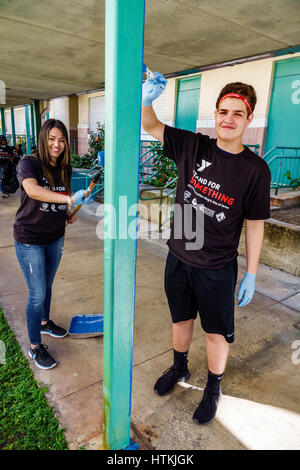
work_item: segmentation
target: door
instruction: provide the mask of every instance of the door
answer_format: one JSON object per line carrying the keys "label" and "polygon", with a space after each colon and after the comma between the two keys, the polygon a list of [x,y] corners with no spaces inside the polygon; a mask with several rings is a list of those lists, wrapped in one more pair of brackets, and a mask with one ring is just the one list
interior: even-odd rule
{"label": "door", "polygon": [[264,153],[270,150],[273,146],[296,147],[300,147],[300,57],[295,59],[280,61],[276,63],[274,76],[274,80],[270,106],[266,142]]}
{"label": "door", "polygon": [[289,185],[289,177],[293,179],[299,177],[300,169],[300,57],[293,59],[280,61],[276,63],[272,93],[269,112],[268,127],[264,155],[274,147],[293,147],[291,148],[276,149],[267,155],[266,160],[269,166],[271,173],[271,181],[274,187],[284,187]]}
{"label": "door", "polygon": [[176,114],[175,127],[188,130],[195,132],[197,123],[199,106],[201,76],[194,77],[185,79],[180,79],[178,83],[177,95]]}

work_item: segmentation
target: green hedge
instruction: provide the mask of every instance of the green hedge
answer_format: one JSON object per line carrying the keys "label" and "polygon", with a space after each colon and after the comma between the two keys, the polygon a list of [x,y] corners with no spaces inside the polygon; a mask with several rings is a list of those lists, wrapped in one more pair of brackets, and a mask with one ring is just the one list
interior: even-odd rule
{"label": "green hedge", "polygon": [[[63,429],[60,428],[58,420],[55,416],[53,407],[49,406],[45,394],[49,389],[41,383],[37,384],[30,368],[5,318],[2,310],[0,308],[0,337],[2,354],[0,358],[0,446],[1,450],[67,450],[68,446]],[[3,350],[5,346],[5,356],[3,360]]]}

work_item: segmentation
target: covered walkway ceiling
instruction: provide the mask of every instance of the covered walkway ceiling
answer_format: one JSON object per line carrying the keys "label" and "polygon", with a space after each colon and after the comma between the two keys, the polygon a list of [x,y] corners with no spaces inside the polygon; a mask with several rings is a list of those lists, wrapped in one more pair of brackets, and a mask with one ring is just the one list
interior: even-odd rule
{"label": "covered walkway ceiling", "polygon": [[[98,89],[104,86],[104,52],[105,0],[0,0],[0,78],[6,85],[6,107],[30,103],[34,99],[45,99]],[[145,62],[150,68],[168,74],[277,50],[289,48],[300,44],[300,1],[294,0],[146,0],[145,48],[144,52]]]}

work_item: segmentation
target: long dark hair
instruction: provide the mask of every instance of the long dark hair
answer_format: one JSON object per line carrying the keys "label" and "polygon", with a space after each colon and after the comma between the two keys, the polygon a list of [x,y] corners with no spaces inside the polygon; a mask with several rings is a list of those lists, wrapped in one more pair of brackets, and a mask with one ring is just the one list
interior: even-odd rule
{"label": "long dark hair", "polygon": [[43,124],[40,131],[38,145],[38,149],[32,154],[39,159],[43,169],[43,172],[50,185],[51,190],[54,185],[51,170],[51,160],[48,148],[48,136],[51,129],[58,128],[62,132],[64,140],[65,146],[64,152],[57,158],[57,166],[64,185],[69,195],[71,192],[71,179],[70,150],[68,135],[66,127],[62,121],[54,119],[48,119]]}

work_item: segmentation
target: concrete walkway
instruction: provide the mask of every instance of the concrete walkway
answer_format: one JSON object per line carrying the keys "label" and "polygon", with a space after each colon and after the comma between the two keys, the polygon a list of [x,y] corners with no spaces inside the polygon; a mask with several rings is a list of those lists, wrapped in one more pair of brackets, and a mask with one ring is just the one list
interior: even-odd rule
{"label": "concrete walkway", "polygon": [[[139,441],[142,448],[154,448],[159,450],[232,449],[300,449],[300,331],[293,326],[300,318],[300,279],[260,264],[255,297],[247,307],[236,309],[236,340],[232,346],[226,372],[222,382],[223,399],[219,407],[216,419],[210,425],[199,427],[190,420],[194,410],[201,398],[207,372],[204,334],[197,322],[189,355],[189,367],[192,373],[188,387],[178,385],[172,394],[162,398],[153,393],[153,385],[158,377],[172,363],[171,322],[163,286],[164,264],[167,251],[164,240],[138,240],[132,405],[132,428],[134,439]],[[83,339],[66,338],[59,340],[45,336],[44,341],[59,364],[51,371],[38,370],[30,361],[36,380],[49,385],[48,400],[55,407],[61,425],[65,427],[71,450],[84,446],[88,449],[100,449],[102,440],[102,337]],[[54,284],[51,316],[54,321],[67,329],[74,314],[102,313],[103,303],[103,242],[96,237],[96,228],[100,218],[95,217],[96,202],[80,210],[77,223],[67,228],[64,253]],[[19,199],[18,194],[6,200],[0,198],[0,304],[26,357],[28,348],[28,340],[25,320],[26,286],[15,256],[12,233],[12,226]],[[245,258],[239,257],[239,283],[244,272]],[[102,230],[100,222],[98,233]]]}

